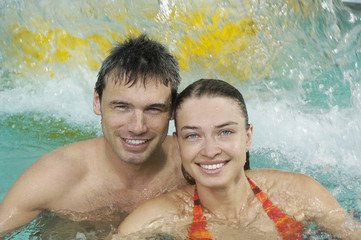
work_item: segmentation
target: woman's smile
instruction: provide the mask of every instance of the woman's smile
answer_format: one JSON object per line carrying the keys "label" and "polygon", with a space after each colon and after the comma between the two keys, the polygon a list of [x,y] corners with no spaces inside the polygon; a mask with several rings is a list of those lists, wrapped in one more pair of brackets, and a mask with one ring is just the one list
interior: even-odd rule
{"label": "woman's smile", "polygon": [[197,164],[201,169],[204,173],[209,174],[216,174],[220,172],[223,168],[229,161],[222,161],[224,162],[212,163],[199,163]]}

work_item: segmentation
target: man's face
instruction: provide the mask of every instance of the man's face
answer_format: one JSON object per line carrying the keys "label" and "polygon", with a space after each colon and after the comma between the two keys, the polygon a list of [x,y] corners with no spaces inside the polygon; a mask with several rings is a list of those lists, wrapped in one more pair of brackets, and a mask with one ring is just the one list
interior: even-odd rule
{"label": "man's face", "polygon": [[104,88],[101,102],[97,93],[94,96],[94,112],[102,117],[102,129],[105,138],[113,150],[122,161],[133,164],[143,164],[163,142],[167,134],[171,109],[171,86],[166,87],[162,84],[155,81],[150,81],[144,86],[143,81],[139,81],[131,87],[122,83],[115,83],[109,80]]}

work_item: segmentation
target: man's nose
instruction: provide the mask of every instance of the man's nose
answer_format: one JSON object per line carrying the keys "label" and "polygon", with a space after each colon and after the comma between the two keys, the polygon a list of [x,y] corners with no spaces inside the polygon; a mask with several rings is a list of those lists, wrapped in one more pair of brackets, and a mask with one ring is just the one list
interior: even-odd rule
{"label": "man's nose", "polygon": [[134,134],[137,135],[141,134],[147,131],[146,121],[145,120],[144,113],[140,111],[134,111],[132,114],[128,124],[128,130]]}

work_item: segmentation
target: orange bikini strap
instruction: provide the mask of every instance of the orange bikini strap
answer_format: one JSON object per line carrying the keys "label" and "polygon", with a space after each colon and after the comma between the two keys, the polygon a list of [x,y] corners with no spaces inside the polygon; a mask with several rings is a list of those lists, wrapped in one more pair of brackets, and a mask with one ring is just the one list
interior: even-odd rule
{"label": "orange bikini strap", "polygon": [[193,220],[192,225],[191,223],[191,228],[188,234],[189,238],[189,240],[212,240],[211,234],[209,232],[206,228],[207,222],[206,218],[207,217],[203,216],[203,212],[201,204],[199,198],[197,189],[195,186],[194,197]]}
{"label": "orange bikini strap", "polygon": [[264,209],[269,217],[273,220],[280,235],[282,239],[297,240],[304,240],[303,234],[304,226],[289,216],[285,214],[269,200],[266,194],[262,192],[262,190],[251,180],[247,177],[249,183],[254,193],[259,200],[262,204]]}

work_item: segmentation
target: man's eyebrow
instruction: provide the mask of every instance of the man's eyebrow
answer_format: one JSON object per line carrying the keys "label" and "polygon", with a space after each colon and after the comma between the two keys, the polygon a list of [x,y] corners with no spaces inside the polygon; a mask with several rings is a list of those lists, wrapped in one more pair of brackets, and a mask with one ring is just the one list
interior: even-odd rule
{"label": "man's eyebrow", "polygon": [[153,103],[155,104],[151,104],[146,107],[151,108],[160,108],[167,109],[168,107],[168,105],[167,104],[159,103]]}
{"label": "man's eyebrow", "polygon": [[131,104],[125,101],[118,100],[114,100],[110,102],[109,105],[131,105]]}
{"label": "man's eyebrow", "polygon": [[[153,108],[158,108],[163,110],[167,110],[170,106],[166,105],[168,104],[158,103],[153,103],[155,104],[150,104],[146,106],[146,109]],[[132,104],[128,102],[120,100],[114,100],[109,103],[110,106],[120,105],[127,106],[132,106]]]}

